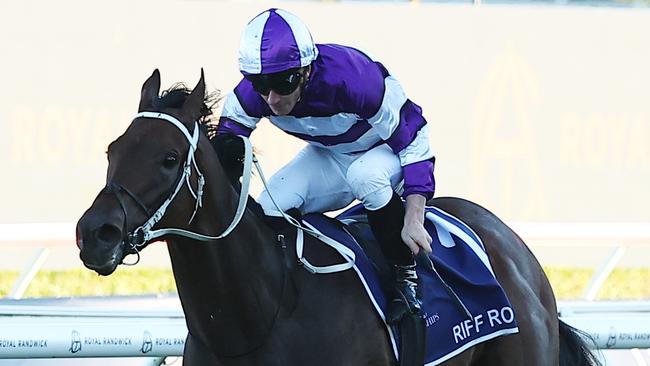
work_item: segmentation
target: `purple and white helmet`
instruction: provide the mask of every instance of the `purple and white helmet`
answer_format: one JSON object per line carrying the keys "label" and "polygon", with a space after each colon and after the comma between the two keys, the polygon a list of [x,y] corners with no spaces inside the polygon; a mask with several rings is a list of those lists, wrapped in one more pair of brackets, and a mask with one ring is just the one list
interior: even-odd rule
{"label": "purple and white helmet", "polygon": [[239,50],[239,67],[242,74],[265,74],[281,72],[293,68],[305,67],[313,62],[318,57],[318,50],[307,27],[297,16],[284,10],[272,8],[259,14],[248,23],[243,33]]}

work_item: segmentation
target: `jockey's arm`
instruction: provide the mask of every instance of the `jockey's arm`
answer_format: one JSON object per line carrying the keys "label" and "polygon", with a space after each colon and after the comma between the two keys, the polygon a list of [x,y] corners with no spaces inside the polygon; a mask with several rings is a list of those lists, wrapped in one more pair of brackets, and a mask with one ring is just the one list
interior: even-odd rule
{"label": "jockey's arm", "polygon": [[404,224],[401,234],[402,239],[415,255],[418,255],[420,249],[424,249],[426,253],[431,253],[432,250],[431,245],[432,239],[424,228],[424,209],[426,201],[425,197],[419,194],[411,194],[406,197]]}
{"label": "jockey's arm", "polygon": [[421,248],[431,253],[431,238],[424,228],[424,207],[426,202],[433,194],[435,187],[435,183],[433,175],[434,159],[428,140],[428,128],[426,120],[423,116],[421,108],[407,98],[400,84],[395,78],[388,76],[381,81],[384,85],[384,95],[376,113],[371,116],[364,116],[380,136],[399,158],[403,170],[404,186],[404,196],[406,200],[404,223],[401,233],[402,239],[414,254],[418,254]]}

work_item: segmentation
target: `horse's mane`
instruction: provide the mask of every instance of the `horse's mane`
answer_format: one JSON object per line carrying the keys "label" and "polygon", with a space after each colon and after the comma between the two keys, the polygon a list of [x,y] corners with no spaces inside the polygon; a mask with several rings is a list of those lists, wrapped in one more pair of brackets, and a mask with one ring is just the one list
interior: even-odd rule
{"label": "horse's mane", "polygon": [[[153,106],[158,111],[168,108],[181,108],[183,104],[192,91],[192,90],[183,83],[177,83],[172,85],[169,89],[163,91],[159,97],[154,101]],[[200,116],[198,122],[201,130],[206,136],[211,137],[214,135],[214,131],[216,127],[213,121],[213,110],[221,99],[220,91],[216,90],[208,94],[207,89],[203,100],[203,104],[200,111]]]}

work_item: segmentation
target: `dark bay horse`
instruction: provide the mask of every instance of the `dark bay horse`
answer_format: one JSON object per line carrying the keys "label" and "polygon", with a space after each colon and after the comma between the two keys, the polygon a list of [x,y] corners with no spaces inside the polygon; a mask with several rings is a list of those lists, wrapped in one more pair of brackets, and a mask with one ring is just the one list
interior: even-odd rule
{"label": "dark bay horse", "polygon": [[[255,202],[250,199],[240,222],[223,238],[204,241],[165,232],[160,238],[167,241],[176,283],[189,331],[184,352],[184,365],[254,365],[273,366],[396,365],[383,320],[376,313],[355,273],[347,271],[325,275],[311,274],[298,266],[295,253],[279,245]],[[128,254],[138,253],[153,239],[146,234],[147,228],[177,228],[216,237],[230,226],[239,205],[239,186],[226,171],[204,129],[206,119],[211,112],[206,97],[203,75],[195,89],[176,88],[159,95],[160,76],[157,70],[143,85],[139,109],[140,113],[123,134],[109,145],[107,183],[77,224],[77,242],[84,265],[102,275],[110,275]],[[574,329],[558,320],[554,295],[548,280],[539,264],[521,239],[491,212],[471,202],[456,198],[436,198],[429,203],[456,216],[473,228],[486,246],[496,276],[505,290],[517,314],[520,333],[496,338],[473,347],[448,361],[444,365],[518,365],[522,366],[593,365],[598,364]],[[310,257],[323,264],[340,262],[340,256],[331,249],[314,243],[316,239],[305,237]]]}

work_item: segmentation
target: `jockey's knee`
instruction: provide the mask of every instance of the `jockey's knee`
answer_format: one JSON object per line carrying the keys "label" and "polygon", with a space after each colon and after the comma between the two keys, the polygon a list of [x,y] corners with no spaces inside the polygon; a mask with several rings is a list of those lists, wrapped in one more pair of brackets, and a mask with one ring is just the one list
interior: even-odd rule
{"label": "jockey's knee", "polygon": [[359,197],[357,198],[361,201],[365,208],[371,211],[375,211],[380,209],[387,205],[391,199],[393,195],[393,189],[389,186],[387,186]]}
{"label": "jockey's knee", "polygon": [[393,194],[393,189],[390,180],[386,178],[378,176],[362,169],[355,169],[354,164],[347,170],[346,178],[347,182],[350,187],[352,192],[357,199],[362,202],[365,208],[372,210],[376,210],[386,205],[390,200]]}
{"label": "jockey's knee", "polygon": [[290,193],[286,195],[273,194],[273,200],[271,198],[266,189],[260,195],[257,200],[261,206],[265,214],[265,215],[278,217],[282,216],[281,212],[286,212],[292,208],[299,209],[303,206],[304,202],[301,196],[295,193]]}

